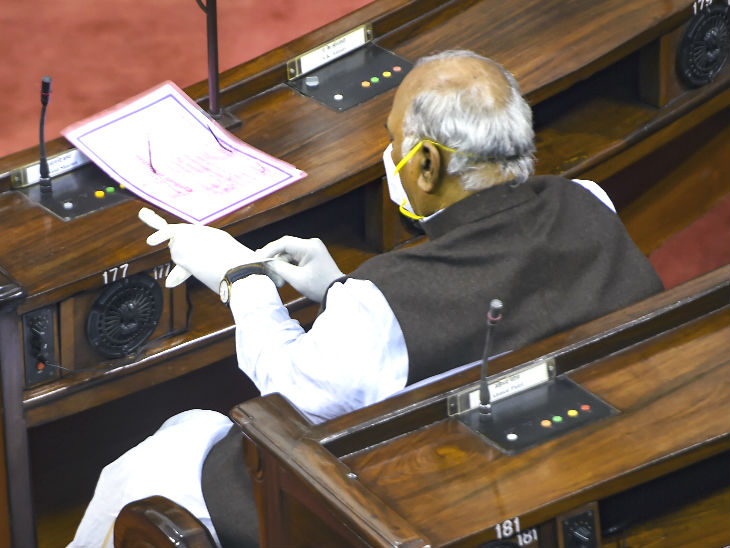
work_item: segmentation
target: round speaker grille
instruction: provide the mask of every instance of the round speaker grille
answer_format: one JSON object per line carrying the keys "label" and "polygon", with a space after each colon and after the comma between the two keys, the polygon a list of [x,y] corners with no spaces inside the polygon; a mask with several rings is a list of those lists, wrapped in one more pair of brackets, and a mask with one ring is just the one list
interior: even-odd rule
{"label": "round speaker grille", "polygon": [[730,46],[728,27],[728,17],[729,7],[718,2],[704,9],[691,20],[686,27],[680,42],[677,53],[677,71],[680,78],[687,86],[695,88],[710,83],[720,71],[726,63]]}
{"label": "round speaker grille", "polygon": [[90,345],[102,355],[109,358],[118,358],[132,353],[147,340],[157,327],[162,309],[162,291],[158,283],[146,274],[140,274],[118,281],[106,287],[94,302],[87,318],[87,337]]}

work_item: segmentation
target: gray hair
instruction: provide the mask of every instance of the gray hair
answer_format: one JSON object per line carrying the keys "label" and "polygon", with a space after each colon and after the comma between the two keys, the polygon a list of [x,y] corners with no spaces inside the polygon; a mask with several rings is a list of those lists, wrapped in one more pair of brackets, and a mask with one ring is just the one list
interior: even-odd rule
{"label": "gray hair", "polygon": [[462,57],[471,57],[491,63],[501,70],[510,87],[510,95],[504,108],[495,108],[493,96],[481,85],[477,85],[446,89],[432,89],[418,93],[406,110],[403,123],[404,140],[402,150],[403,156],[422,139],[430,139],[455,150],[446,167],[447,173],[458,176],[465,190],[477,190],[490,185],[481,172],[488,165],[497,165],[504,177],[514,177],[515,184],[523,182],[533,173],[535,148],[531,109],[521,94],[517,83],[513,76],[499,64],[470,51],[462,50],[449,50],[438,54],[422,58],[417,62],[416,66],[437,60]]}

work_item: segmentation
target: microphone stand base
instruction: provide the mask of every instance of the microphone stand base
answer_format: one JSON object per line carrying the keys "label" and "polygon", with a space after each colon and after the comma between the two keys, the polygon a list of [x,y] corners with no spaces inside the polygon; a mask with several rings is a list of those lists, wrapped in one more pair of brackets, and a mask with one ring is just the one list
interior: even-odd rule
{"label": "microphone stand base", "polygon": [[242,126],[242,122],[239,118],[232,114],[226,109],[220,109],[219,113],[213,114],[209,112],[207,114],[210,118],[214,120],[223,127],[228,130],[236,129]]}

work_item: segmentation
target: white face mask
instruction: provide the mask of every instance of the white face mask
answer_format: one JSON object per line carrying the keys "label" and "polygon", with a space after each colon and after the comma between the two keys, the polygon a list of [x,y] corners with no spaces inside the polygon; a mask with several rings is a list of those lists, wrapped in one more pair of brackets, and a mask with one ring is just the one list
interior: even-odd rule
{"label": "white face mask", "polygon": [[396,167],[392,159],[392,151],[393,147],[392,142],[385,150],[383,154],[383,160],[388,186],[389,194],[391,199],[399,208],[401,212],[406,216],[415,219],[419,219],[424,218],[415,213],[409,201],[404,189],[399,175],[396,171]]}

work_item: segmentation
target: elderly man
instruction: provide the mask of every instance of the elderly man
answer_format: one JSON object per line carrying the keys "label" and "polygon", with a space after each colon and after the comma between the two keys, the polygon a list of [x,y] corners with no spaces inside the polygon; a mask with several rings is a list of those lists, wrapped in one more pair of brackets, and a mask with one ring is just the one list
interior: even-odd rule
{"label": "elderly man", "polygon": [[[429,240],[422,245],[374,257],[348,276],[342,274],[320,241],[285,237],[254,253],[221,230],[181,224],[164,227],[147,239],[152,246],[168,240],[172,259],[178,265],[167,280],[168,286],[182,282],[189,272],[222,296],[234,315],[238,364],[264,394],[280,391],[313,422],[328,419],[380,400],[415,382],[481,357],[486,309],[491,298],[501,298],[506,311],[493,351],[508,351],[647,297],[663,289],[655,272],[630,239],[607,199],[596,186],[549,176],[532,177],[534,148],[531,113],[512,76],[496,63],[467,51],[451,51],[420,60],[398,88],[386,125],[392,142],[383,156],[391,196],[405,215],[419,220]],[[187,507],[218,535],[223,545],[257,545],[256,518],[252,500],[246,505],[247,478],[240,457],[240,443],[227,418],[209,411],[191,411],[172,418],[153,436],[106,467],[72,546],[100,546],[120,507],[132,500],[159,493]],[[324,302],[323,310],[308,333],[289,317],[270,278],[283,279],[311,299]]]}

